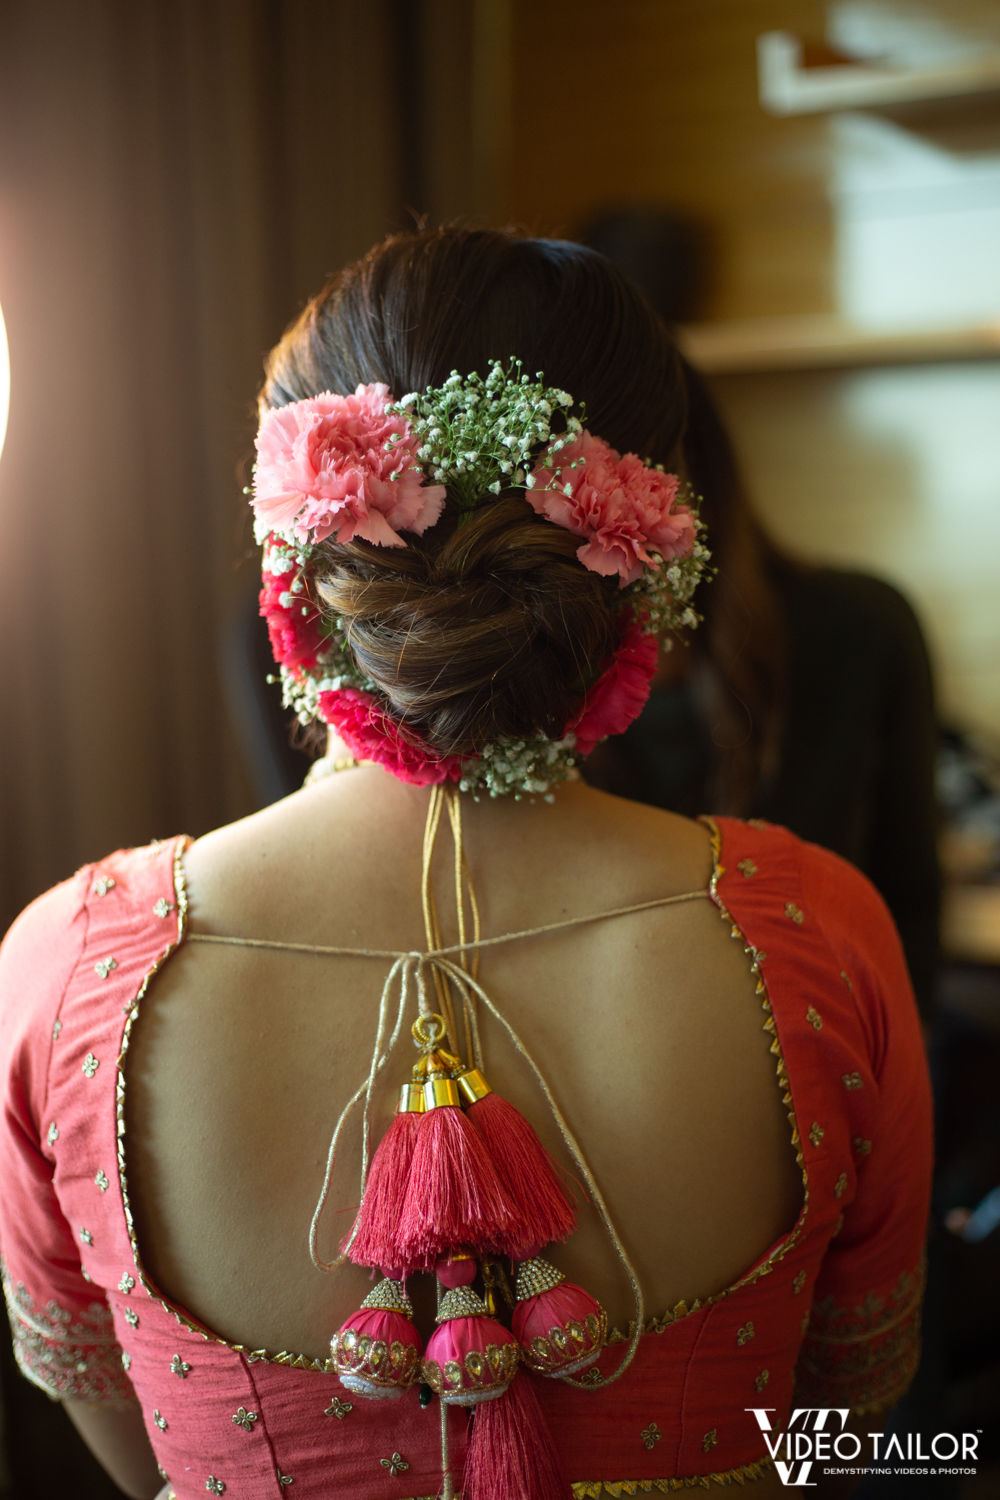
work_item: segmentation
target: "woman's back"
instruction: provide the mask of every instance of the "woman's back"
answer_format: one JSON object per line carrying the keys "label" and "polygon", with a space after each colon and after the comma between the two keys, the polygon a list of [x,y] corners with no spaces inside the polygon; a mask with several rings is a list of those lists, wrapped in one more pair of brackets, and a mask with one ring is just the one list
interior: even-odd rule
{"label": "woman's back", "polygon": [[[707,896],[712,867],[708,829],[574,787],[562,790],[554,806],[523,804],[514,818],[486,803],[466,808],[465,842],[487,938],[694,890],[702,898],[486,948],[480,956],[480,980],[538,1061],[607,1198],[612,1217],[634,1256],[650,1313],[724,1288],[796,1221],[803,1186],[748,958]],[[311,1266],[306,1238],[333,1122],[366,1070],[387,960],[304,955],[246,947],[196,945],[179,955],[149,989],[127,1059],[128,1149],[139,1242],[153,1280],[210,1327],[252,1347],[289,1348],[323,1358],[330,1334],[358,1302],[368,1278],[348,1265],[328,1277]],[[424,949],[418,893],[424,798],[374,770],[357,770],[325,782],[193,846],[186,858],[192,930],[346,948]],[[580,1228],[559,1254],[560,1267],[599,1296],[618,1325],[632,1316],[629,1287],[597,1216],[584,1208]],[[488,1077],[534,1124],[551,1150],[571,1168],[546,1102],[496,1027],[484,1018]],[[359,1199],[357,1155],[344,1150],[322,1230],[323,1253],[331,1257]],[[408,1039],[389,1068],[389,1079],[408,1076]],[[383,1126],[395,1101],[390,1083],[380,1099]]]}
{"label": "woman's back", "polygon": [[[926,1198],[928,1100],[919,1033],[898,946],[880,903],[856,871],[776,828],[694,823],[611,799],[573,780],[590,749],[634,720],[648,694],[660,640],[698,623],[690,601],[706,563],[694,498],[671,469],[683,447],[684,373],[666,330],[610,267],[579,247],[498,233],[450,230],[390,238],[316,297],[268,360],[252,500],[262,553],[262,601],[286,704],[330,729],[327,768],[347,757],[362,764],[195,844],[115,854],[36,903],[5,948],[0,1061],[7,1087],[0,1167],[11,1187],[0,1224],[20,1357],[28,1375],[62,1398],[136,1401],[101,1456],[141,1422],[179,1500],[228,1491],[244,1499],[414,1496],[461,1487],[465,1500],[535,1500],[763,1478],[762,1402],[783,1422],[795,1397],[866,1411],[893,1401],[913,1374]],[[449,1003],[420,984],[443,979],[472,884],[483,931],[470,954],[492,1104],[452,1054],[480,1064],[459,1023],[445,1044],[427,1015]],[[326,1149],[335,1120],[367,1083],[373,1141],[387,1131],[364,1184],[357,1115],[348,1121],[328,1198]],[[538,1259],[568,1228],[558,1183],[516,1111],[536,1126],[556,1165],[589,1185],[577,1232]],[[405,1026],[417,1019],[426,1071],[393,1116],[393,1092],[415,1065]],[[327,1269],[363,1200],[349,1264]],[[900,1124],[915,1145],[904,1167],[889,1137]],[[384,1037],[399,1001],[400,1041],[383,1060]]]}

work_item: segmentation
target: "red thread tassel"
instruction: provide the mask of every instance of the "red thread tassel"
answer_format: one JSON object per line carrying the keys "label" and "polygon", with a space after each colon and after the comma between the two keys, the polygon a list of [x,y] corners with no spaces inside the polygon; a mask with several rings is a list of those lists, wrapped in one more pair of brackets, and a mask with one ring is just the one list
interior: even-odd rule
{"label": "red thread tassel", "polygon": [[503,1396],[477,1406],[468,1445],[462,1491],[463,1500],[571,1500],[572,1490],[565,1476],[551,1433],[528,1376],[519,1372]]}
{"label": "red thread tassel", "polygon": [[380,1143],[371,1162],[362,1201],[351,1232],[340,1245],[351,1262],[365,1267],[398,1265],[397,1230],[400,1207],[406,1192],[423,1105],[422,1086],[403,1085],[398,1111]]}
{"label": "red thread tassel", "polygon": [[466,1098],[475,1091],[474,1101],[466,1110],[518,1207],[518,1214],[502,1242],[490,1247],[496,1253],[518,1261],[531,1259],[545,1245],[566,1240],[576,1227],[575,1210],[549,1156],[531,1125],[515,1107],[490,1089],[478,1070],[470,1070],[457,1080]]}
{"label": "red thread tassel", "polygon": [[399,1205],[395,1249],[386,1259],[409,1270],[429,1270],[454,1247],[466,1247],[480,1255],[502,1242],[517,1214],[478,1132],[469,1124],[458,1104],[433,1107],[420,1118],[405,1194]]}

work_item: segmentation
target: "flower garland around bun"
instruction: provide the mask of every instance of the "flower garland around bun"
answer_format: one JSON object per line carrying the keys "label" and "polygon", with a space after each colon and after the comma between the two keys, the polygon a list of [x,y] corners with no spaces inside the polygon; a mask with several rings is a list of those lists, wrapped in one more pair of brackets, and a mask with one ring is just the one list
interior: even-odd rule
{"label": "flower garland around bun", "polygon": [[[448,780],[473,793],[548,795],[603,738],[623,731],[643,709],[654,673],[659,639],[699,621],[690,601],[710,555],[701,540],[696,498],[674,475],[615,449],[587,430],[571,396],[523,373],[519,363],[490,362],[487,375],[452,373],[442,386],[394,400],[385,384],[360,385],[352,396],[321,393],[265,412],[259,428],[251,502],[263,555],[262,604],[286,702],[304,724],[318,719],[332,726],[356,759],[377,762],[403,780],[423,786]],[[339,620],[323,619],[313,588],[320,542],[362,539],[376,546],[405,547],[404,531],[420,536],[440,519],[448,493],[466,514],[499,494],[520,491],[536,513],[581,539],[576,555],[584,568],[618,580],[624,625],[619,647],[559,739],[499,739],[475,756],[441,756],[395,719],[345,643]]]}

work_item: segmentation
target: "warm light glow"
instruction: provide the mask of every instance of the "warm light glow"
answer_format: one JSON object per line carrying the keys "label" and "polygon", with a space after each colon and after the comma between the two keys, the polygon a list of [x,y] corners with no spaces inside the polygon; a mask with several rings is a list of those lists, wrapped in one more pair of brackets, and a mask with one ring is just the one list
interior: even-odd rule
{"label": "warm light glow", "polygon": [[0,308],[0,454],[2,454],[6,432],[9,406],[10,388],[10,376],[9,353],[5,327],[2,312]]}

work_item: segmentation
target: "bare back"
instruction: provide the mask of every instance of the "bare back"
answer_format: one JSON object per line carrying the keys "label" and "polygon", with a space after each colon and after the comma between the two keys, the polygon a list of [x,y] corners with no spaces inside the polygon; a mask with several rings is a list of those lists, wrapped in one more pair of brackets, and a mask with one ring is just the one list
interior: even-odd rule
{"label": "bare back", "polygon": [[[484,949],[479,978],[537,1060],[581,1145],[638,1270],[649,1314],[723,1289],[792,1226],[801,1205],[802,1187],[748,959],[713,902],[699,899]],[[145,999],[127,1059],[127,1166],[141,1255],[164,1294],[230,1341],[324,1358],[330,1333],[356,1306],[368,1283],[364,1272],[348,1265],[324,1275],[310,1261],[307,1238],[333,1122],[366,1071],[386,961],[195,944],[181,949],[158,976]],[[303,943],[405,951],[426,947],[418,898],[426,794],[366,767],[323,783],[193,845],[186,860],[192,930]],[[554,805],[468,804],[465,844],[487,937],[709,886],[713,866],[706,828],[575,785],[561,790]],[[627,1283],[593,1209],[584,1206],[578,1232],[556,1254],[560,1267],[603,1299],[614,1323],[627,1323],[632,1311]],[[566,1159],[544,1098],[494,1024],[483,1022],[489,1080],[530,1118],[550,1149]],[[328,1256],[349,1227],[359,1196],[359,1157],[353,1144],[342,1152],[319,1244]],[[406,1038],[388,1067],[378,1130],[385,1126],[414,1054]],[[448,850],[439,849],[434,873],[440,897],[449,888]]]}

